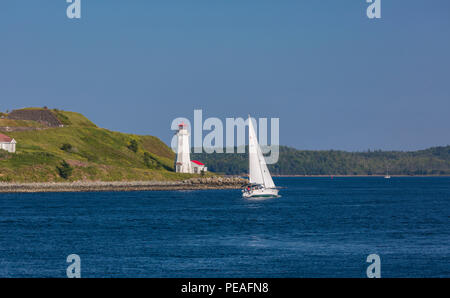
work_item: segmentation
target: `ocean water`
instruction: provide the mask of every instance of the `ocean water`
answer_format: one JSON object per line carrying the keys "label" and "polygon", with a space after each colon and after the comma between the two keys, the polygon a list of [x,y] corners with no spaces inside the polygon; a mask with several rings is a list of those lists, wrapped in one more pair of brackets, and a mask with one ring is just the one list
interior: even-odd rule
{"label": "ocean water", "polygon": [[375,253],[381,257],[381,277],[450,277],[450,178],[393,178],[389,180],[374,178],[275,178],[276,184],[286,188],[281,190],[282,198],[253,201],[242,199],[239,190],[79,193],[0,194],[0,277],[66,277],[67,255],[77,254],[81,257],[81,277],[366,277],[367,255]]}

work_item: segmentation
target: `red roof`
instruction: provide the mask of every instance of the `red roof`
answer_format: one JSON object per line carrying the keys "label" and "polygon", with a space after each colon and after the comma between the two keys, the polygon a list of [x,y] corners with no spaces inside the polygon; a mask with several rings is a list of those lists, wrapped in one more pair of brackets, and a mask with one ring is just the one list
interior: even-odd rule
{"label": "red roof", "polygon": [[180,128],[183,127],[188,127],[186,126],[188,125],[183,122],[178,125]]}
{"label": "red roof", "polygon": [[192,160],[190,161],[198,165],[204,165],[204,164],[196,160]]}
{"label": "red roof", "polygon": [[8,143],[12,141],[13,139],[5,135],[0,133],[0,142],[8,142]]}

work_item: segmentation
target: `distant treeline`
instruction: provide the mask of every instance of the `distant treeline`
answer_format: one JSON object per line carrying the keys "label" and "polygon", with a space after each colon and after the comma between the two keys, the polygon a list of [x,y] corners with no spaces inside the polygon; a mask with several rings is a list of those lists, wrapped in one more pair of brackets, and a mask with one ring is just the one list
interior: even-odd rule
{"label": "distant treeline", "polygon": [[[436,147],[424,150],[408,152],[398,151],[384,151],[350,152],[330,150],[328,151],[311,151],[299,150],[288,147],[281,146],[279,161],[273,165],[269,165],[269,169],[273,175],[385,175],[388,171],[390,175],[450,175],[450,146],[442,147]],[[205,163],[210,171],[232,175],[236,175],[243,174],[248,172],[248,154],[219,154],[215,153],[211,154],[202,153],[200,154],[192,154],[191,158]]]}

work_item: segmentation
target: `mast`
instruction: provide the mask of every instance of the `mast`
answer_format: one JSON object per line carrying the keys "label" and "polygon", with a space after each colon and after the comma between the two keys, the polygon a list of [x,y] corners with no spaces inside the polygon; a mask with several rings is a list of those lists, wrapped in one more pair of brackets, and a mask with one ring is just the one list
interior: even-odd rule
{"label": "mast", "polygon": [[258,155],[258,145],[255,132],[253,126],[250,115],[248,119],[249,131],[249,177],[250,183],[255,184],[260,184],[264,185],[264,181],[262,175],[260,167],[260,163]]}

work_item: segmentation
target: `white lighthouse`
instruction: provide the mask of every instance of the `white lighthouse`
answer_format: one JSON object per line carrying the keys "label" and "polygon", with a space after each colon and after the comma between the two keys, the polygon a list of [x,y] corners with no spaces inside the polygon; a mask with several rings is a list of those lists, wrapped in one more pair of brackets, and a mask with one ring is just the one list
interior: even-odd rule
{"label": "white lighthouse", "polygon": [[178,125],[179,129],[177,135],[177,155],[176,159],[175,168],[176,172],[183,173],[192,173],[192,168],[190,158],[190,154],[189,133],[186,124],[182,123]]}

